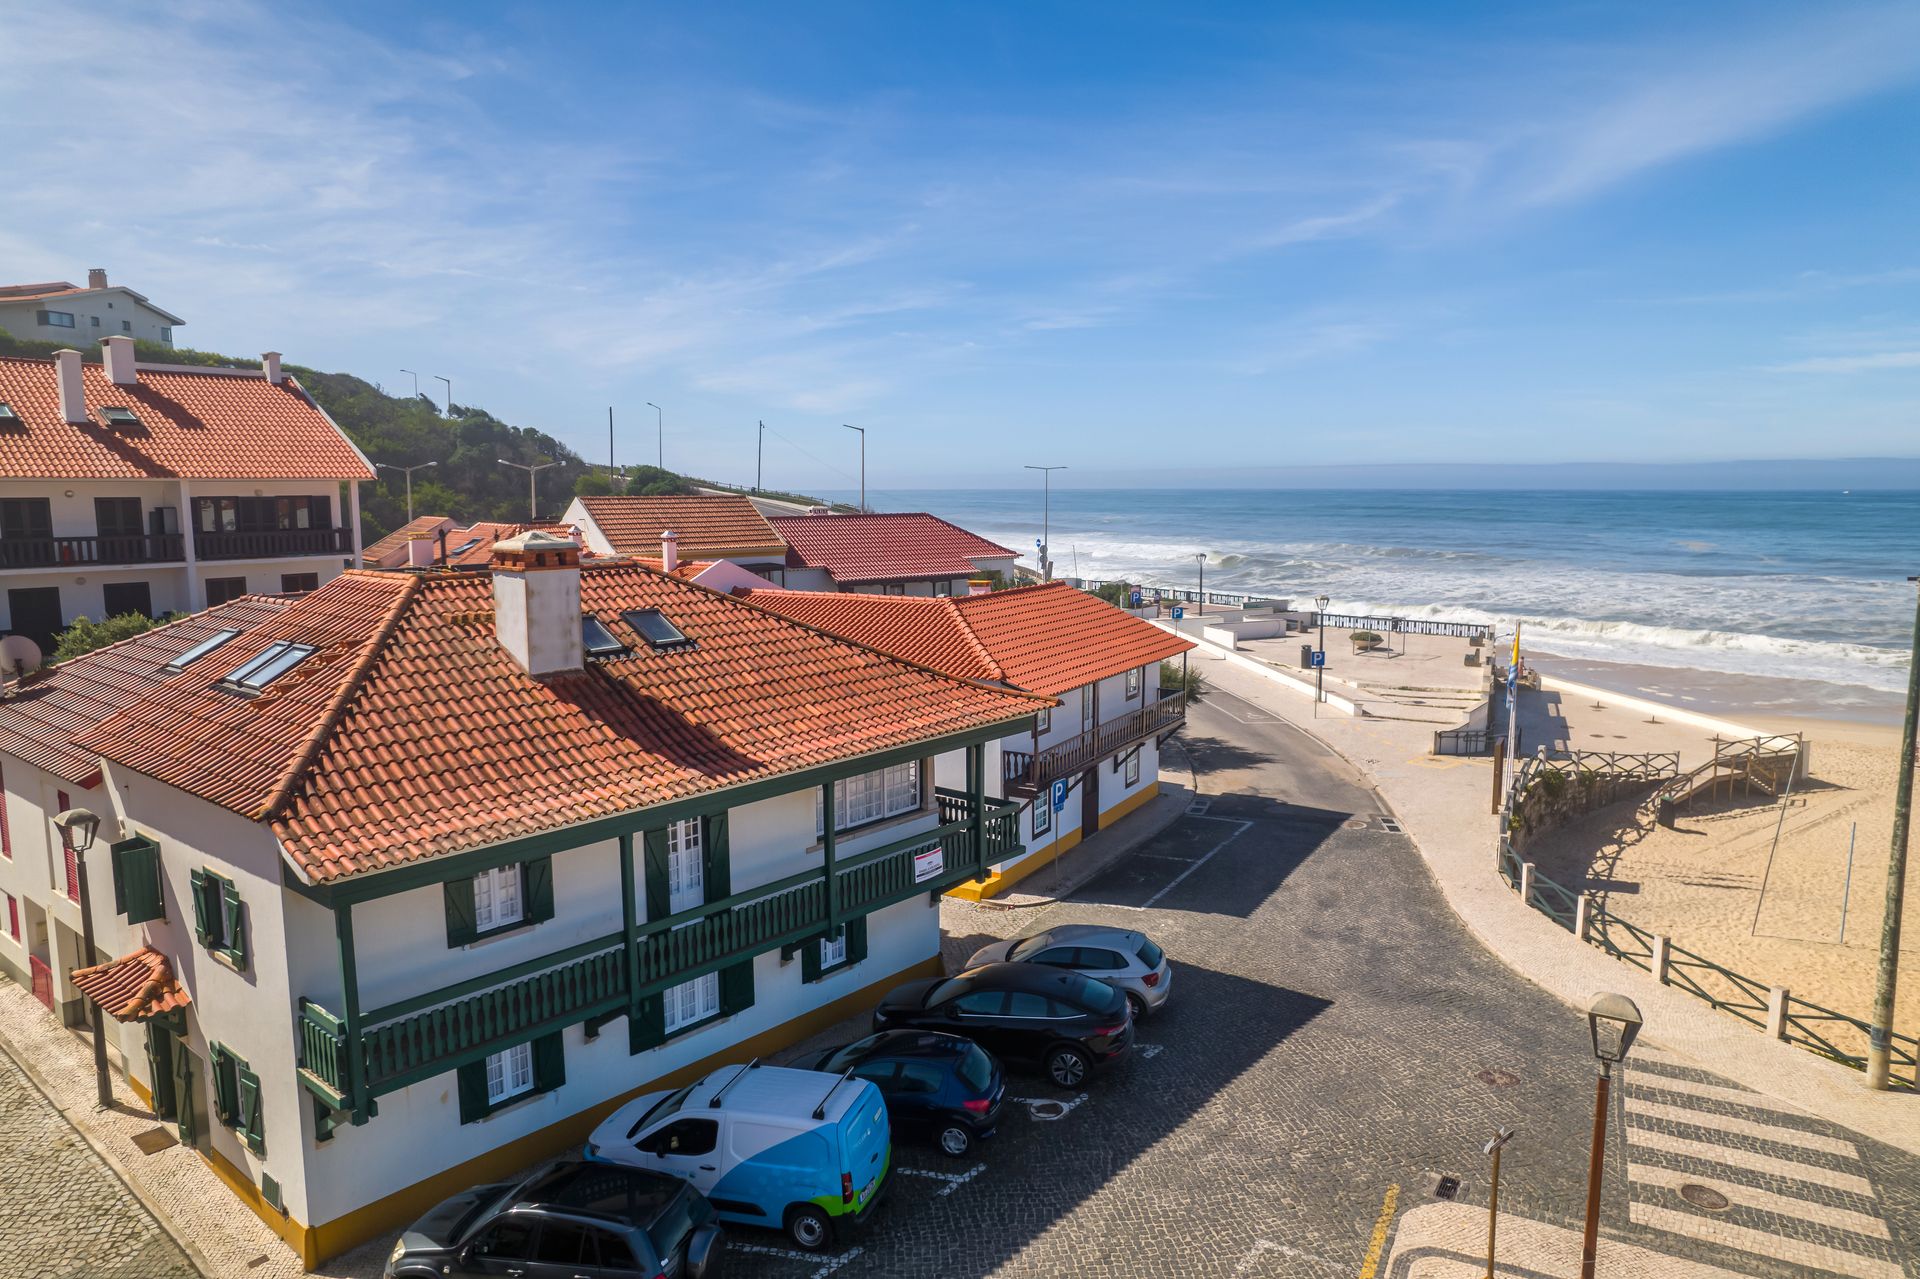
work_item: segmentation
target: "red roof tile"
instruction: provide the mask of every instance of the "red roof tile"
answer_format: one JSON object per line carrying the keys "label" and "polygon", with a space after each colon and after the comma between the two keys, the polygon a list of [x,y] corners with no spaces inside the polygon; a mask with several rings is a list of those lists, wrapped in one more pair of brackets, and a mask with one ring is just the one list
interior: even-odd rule
{"label": "red roof tile", "polygon": [[224,629],[246,632],[278,615],[289,603],[282,598],[247,596],[182,620],[164,625],[35,673],[13,696],[0,704],[0,750],[77,784],[90,785],[100,770],[97,754],[73,746],[74,737],[139,702],[172,677],[165,664]]}
{"label": "red roof tile", "polygon": [[1016,553],[928,513],[889,513],[881,514],[777,516],[769,522],[791,548],[788,564],[825,570],[839,584],[901,579],[967,576],[977,571],[976,559],[1013,557]]}
{"label": "red roof tile", "polygon": [[174,975],[168,957],[148,946],[105,964],[75,970],[70,974],[74,986],[100,1006],[103,1012],[121,1022],[144,1021],[173,1010],[186,1007],[191,1001],[189,994]]}
{"label": "red roof tile", "polygon": [[675,531],[681,556],[717,558],[759,556],[776,559],[786,554],[786,545],[770,523],[746,497],[729,493],[669,496],[603,496],[579,498],[588,515],[618,554],[659,556],[661,549],[661,533],[667,530]]}
{"label": "red roof tile", "polygon": [[[974,729],[1017,723],[1043,705],[1038,699],[955,679],[830,636],[719,594],[619,560],[582,569],[583,607],[636,646],[632,653],[541,680],[528,676],[496,641],[489,574],[350,572],[288,606],[281,616],[84,737],[80,744],[140,772],[272,825],[292,865],[313,881],[330,880],[499,842]],[[284,635],[322,648],[254,699],[233,695],[213,682],[271,641]],[[631,633],[620,612],[658,607],[696,642],[688,648],[657,652]]]}
{"label": "red roof tile", "polygon": [[[408,563],[409,545],[415,532],[435,534],[444,529],[451,531],[457,527],[451,518],[438,516],[420,516],[394,530],[365,548],[362,559],[364,567],[392,568],[403,567]],[[438,544],[436,539],[435,548],[437,553]]]}
{"label": "red roof tile", "polygon": [[999,680],[1031,692],[1053,695],[1176,655],[1195,645],[1064,583],[1058,583],[956,598],[884,596],[846,593],[754,590],[741,595],[748,602],[828,631],[961,677]]}
{"label": "red roof tile", "polygon": [[[9,404],[20,420],[0,430],[0,475],[16,478],[370,479],[374,475],[363,457],[289,376],[276,386],[257,373],[138,368],[138,386],[112,384],[100,364],[82,366],[83,395],[91,420],[79,425],[63,421],[53,360],[0,357],[0,401]],[[138,425],[110,426],[99,415],[104,406],[126,406],[139,416]]]}

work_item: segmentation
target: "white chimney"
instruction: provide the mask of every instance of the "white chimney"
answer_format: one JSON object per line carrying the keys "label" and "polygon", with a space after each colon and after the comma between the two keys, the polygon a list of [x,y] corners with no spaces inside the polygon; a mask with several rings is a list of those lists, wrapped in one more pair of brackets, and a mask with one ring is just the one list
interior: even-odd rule
{"label": "white chimney", "polygon": [[679,565],[677,545],[677,534],[671,530],[664,530],[661,536],[661,555],[663,571],[670,574],[674,572]]}
{"label": "white chimney", "polygon": [[89,419],[85,403],[81,352],[70,349],[55,351],[56,372],[60,405],[64,421],[73,424],[87,423]]}
{"label": "white chimney", "polygon": [[266,381],[271,384],[278,384],[282,382],[282,372],[281,367],[282,353],[275,351],[270,351],[262,354],[261,358]]}
{"label": "white chimney", "polygon": [[497,640],[529,674],[538,676],[582,669],[580,550],[571,540],[535,530],[496,543],[491,554]]}
{"label": "white chimney", "polygon": [[410,535],[408,543],[408,566],[414,568],[431,567],[435,561],[435,535],[427,532],[417,532]]}
{"label": "white chimney", "polygon": [[135,362],[135,345],[132,337],[117,335],[102,339],[104,365],[108,378],[114,385],[133,386],[138,384],[138,380]]}
{"label": "white chimney", "polygon": [[91,268],[88,273],[88,288],[93,291],[108,288],[107,272],[102,268]]}

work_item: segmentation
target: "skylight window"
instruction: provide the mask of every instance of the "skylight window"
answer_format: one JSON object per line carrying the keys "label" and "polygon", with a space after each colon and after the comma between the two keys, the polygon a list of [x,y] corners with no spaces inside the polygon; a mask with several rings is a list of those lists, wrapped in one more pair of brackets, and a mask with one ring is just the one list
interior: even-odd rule
{"label": "skylight window", "polygon": [[17,423],[19,419],[18,415],[7,402],[0,402],[0,423],[10,424]]}
{"label": "skylight window", "polygon": [[628,653],[628,646],[617,638],[598,617],[591,614],[584,614],[582,618],[582,635],[584,649],[587,655],[595,657],[608,657]]}
{"label": "skylight window", "polygon": [[454,548],[448,553],[450,557],[461,555],[480,545],[484,538],[473,538]]}
{"label": "skylight window", "polygon": [[164,669],[170,673],[178,673],[188,666],[211,653],[239,635],[238,629],[223,629],[168,662]]}
{"label": "skylight window", "polygon": [[658,609],[626,610],[621,614],[626,623],[656,650],[688,645],[693,641]]}
{"label": "skylight window", "polygon": [[316,650],[313,646],[283,641],[271,645],[230,673],[221,683],[237,691],[258,693]]}
{"label": "skylight window", "polygon": [[108,425],[138,425],[140,420],[134,411],[123,406],[103,406],[100,411],[103,419]]}

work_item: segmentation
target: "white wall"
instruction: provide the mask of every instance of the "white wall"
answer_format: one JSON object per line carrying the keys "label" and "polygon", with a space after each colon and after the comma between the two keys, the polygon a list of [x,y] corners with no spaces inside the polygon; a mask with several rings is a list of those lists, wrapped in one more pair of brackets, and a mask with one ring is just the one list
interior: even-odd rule
{"label": "white wall", "polygon": [[[176,335],[164,336],[162,330],[173,322],[137,300],[124,289],[115,287],[105,290],[39,300],[0,303],[0,327],[17,337],[30,340],[59,342],[83,350],[97,347],[101,339],[125,333],[140,341],[173,346]],[[75,315],[75,328],[51,327],[40,325],[37,316],[40,310],[64,312]],[[122,328],[123,320],[131,323],[130,331]]]}

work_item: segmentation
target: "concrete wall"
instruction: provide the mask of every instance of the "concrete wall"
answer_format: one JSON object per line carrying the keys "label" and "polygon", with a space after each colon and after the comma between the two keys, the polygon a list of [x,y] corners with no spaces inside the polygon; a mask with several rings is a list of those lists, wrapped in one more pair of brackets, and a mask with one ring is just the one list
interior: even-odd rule
{"label": "concrete wall", "polygon": [[[0,303],[0,328],[22,339],[58,342],[84,351],[96,347],[101,339],[125,333],[136,340],[172,346],[177,334],[162,331],[174,326],[172,322],[119,287],[106,290],[39,300]],[[36,319],[40,310],[65,312],[76,317],[73,328],[43,326]]]}

